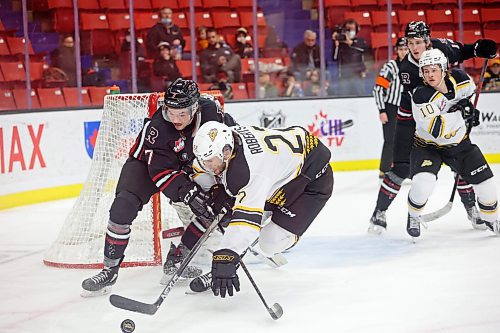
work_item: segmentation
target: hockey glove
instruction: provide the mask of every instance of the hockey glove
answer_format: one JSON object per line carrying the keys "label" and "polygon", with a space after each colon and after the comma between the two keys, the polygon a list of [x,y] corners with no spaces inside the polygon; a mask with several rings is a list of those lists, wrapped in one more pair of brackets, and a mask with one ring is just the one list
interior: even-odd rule
{"label": "hockey glove", "polygon": [[474,44],[474,55],[477,57],[492,59],[496,57],[497,47],[496,42],[492,40],[488,39],[478,39]]}
{"label": "hockey glove", "polygon": [[224,186],[221,184],[215,184],[210,188],[209,192],[211,199],[212,203],[212,207],[215,213],[218,214],[224,209],[228,212],[231,211],[234,204],[235,198],[229,196],[225,190]]}
{"label": "hockey glove", "polygon": [[197,183],[193,182],[188,182],[179,188],[179,200],[188,206],[196,216],[211,221],[216,217],[209,202],[209,195],[205,193],[201,187]]}
{"label": "hockey glove", "polygon": [[238,276],[236,273],[240,260],[240,256],[235,252],[229,249],[221,249],[213,253],[212,268],[212,290],[215,296],[221,296],[223,299],[226,295],[226,290],[229,296],[233,296],[233,287],[238,293],[240,290],[240,284]]}
{"label": "hockey glove", "polygon": [[479,110],[475,109],[473,103],[467,98],[465,98],[461,100],[456,104],[450,108],[448,112],[457,112],[457,111],[461,112],[463,118],[467,123],[472,122],[472,126],[474,127],[478,126],[480,122],[479,119]]}

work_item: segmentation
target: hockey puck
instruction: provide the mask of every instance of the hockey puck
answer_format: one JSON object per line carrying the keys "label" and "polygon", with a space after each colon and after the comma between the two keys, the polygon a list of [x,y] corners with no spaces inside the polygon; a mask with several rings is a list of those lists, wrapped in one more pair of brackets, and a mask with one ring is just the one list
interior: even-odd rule
{"label": "hockey puck", "polygon": [[125,319],[121,324],[121,329],[123,333],[130,333],[134,332],[135,328],[135,323],[130,319]]}

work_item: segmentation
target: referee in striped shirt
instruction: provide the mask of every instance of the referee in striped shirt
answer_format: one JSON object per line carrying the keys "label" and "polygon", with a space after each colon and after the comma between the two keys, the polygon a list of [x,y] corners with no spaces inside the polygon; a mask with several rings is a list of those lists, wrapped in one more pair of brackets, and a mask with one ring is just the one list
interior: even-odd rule
{"label": "referee in striped shirt", "polygon": [[376,104],[380,114],[379,116],[380,120],[383,125],[383,131],[384,141],[379,169],[380,173],[379,177],[383,178],[384,174],[391,169],[393,158],[394,136],[396,126],[396,117],[400,102],[403,89],[399,75],[399,67],[401,62],[408,52],[408,49],[404,38],[398,38],[395,47],[395,51],[398,57],[394,60],[390,60],[383,65],[376,80],[373,90],[373,95],[375,98]]}

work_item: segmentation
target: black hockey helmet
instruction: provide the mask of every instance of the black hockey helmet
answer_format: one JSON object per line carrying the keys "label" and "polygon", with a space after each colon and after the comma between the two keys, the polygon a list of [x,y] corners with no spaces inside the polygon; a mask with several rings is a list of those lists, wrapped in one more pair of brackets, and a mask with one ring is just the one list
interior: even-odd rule
{"label": "black hockey helmet", "polygon": [[171,83],[165,91],[164,98],[164,104],[167,108],[178,109],[187,108],[197,104],[200,97],[200,92],[197,83],[191,80],[185,80],[181,78],[177,78],[172,84]]}
{"label": "black hockey helmet", "polygon": [[404,37],[399,37],[396,42],[394,46],[395,50],[398,47],[403,47],[407,45],[406,38]]}
{"label": "black hockey helmet", "polygon": [[429,39],[430,37],[430,29],[428,25],[423,21],[413,21],[409,23],[408,24],[405,30],[405,37],[408,38],[421,38],[425,40]]}

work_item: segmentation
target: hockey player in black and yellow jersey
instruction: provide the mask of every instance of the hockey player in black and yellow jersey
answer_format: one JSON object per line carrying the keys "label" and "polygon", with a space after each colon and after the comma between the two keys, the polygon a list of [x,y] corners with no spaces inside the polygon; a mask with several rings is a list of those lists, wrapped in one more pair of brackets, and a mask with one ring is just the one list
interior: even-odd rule
{"label": "hockey player in black and yellow jersey", "polygon": [[[423,85],[422,79],[419,75],[418,62],[423,52],[430,49],[438,49],[442,51],[452,64],[460,63],[467,59],[474,57],[495,58],[497,49],[495,41],[487,39],[480,39],[472,44],[463,44],[447,39],[431,39],[430,27],[424,21],[414,21],[407,25],[405,32],[409,53],[401,62],[399,73],[403,90],[401,101],[396,120],[396,128],[394,142],[393,165],[390,171],[386,172],[379,190],[375,209],[370,220],[369,233],[379,234],[387,228],[386,217],[386,211],[398,193],[403,182],[410,175],[410,152],[412,148],[415,129],[415,122],[412,115],[411,96],[415,88]],[[475,197],[472,187],[463,179],[459,179],[457,190],[474,228],[479,229],[484,229],[484,224],[480,224],[480,219],[475,203]]]}
{"label": "hockey player in black and yellow jersey", "polygon": [[232,209],[233,213],[218,250],[213,253],[212,270],[212,289],[215,295],[233,295],[233,287],[239,291],[239,284],[236,272],[241,254],[258,236],[260,249],[269,256],[279,253],[293,246],[314,220],[331,196],[333,185],[333,173],[329,163],[331,154],[330,150],[304,128],[296,126],[283,129],[273,129],[239,126],[231,127],[215,122],[208,122],[201,126],[193,142],[193,151],[201,168],[219,178],[230,196],[236,197]]}
{"label": "hockey player in black and yellow jersey", "polygon": [[492,172],[482,153],[478,147],[470,142],[468,127],[479,125],[479,111],[475,109],[470,100],[474,93],[476,87],[474,83],[466,73],[459,69],[448,70],[448,61],[445,55],[437,48],[423,52],[419,62],[420,74],[423,78],[426,85],[418,88],[414,91],[412,98],[412,113],[416,124],[415,141],[410,157],[411,165],[412,184],[408,197],[409,213],[407,223],[407,231],[413,237],[420,237],[421,212],[433,190],[438,172],[442,163],[447,164],[465,180],[474,187],[479,207],[479,212],[481,219],[488,228],[498,234],[499,226],[497,207],[497,193]]}

